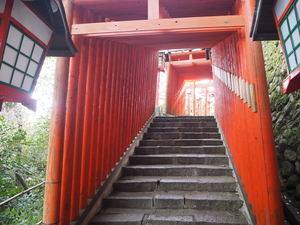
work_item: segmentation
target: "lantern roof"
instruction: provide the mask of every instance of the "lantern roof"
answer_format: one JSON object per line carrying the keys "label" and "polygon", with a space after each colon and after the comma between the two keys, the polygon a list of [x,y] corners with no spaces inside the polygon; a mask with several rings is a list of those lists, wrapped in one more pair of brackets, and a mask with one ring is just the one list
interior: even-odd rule
{"label": "lantern roof", "polygon": [[[74,57],[77,51],[77,50],[71,38],[70,32],[68,26],[66,16],[62,2],[62,0],[26,0],[28,4],[32,6],[52,27],[54,29],[54,33],[52,41],[50,47],[48,51],[48,56],[69,57]],[[51,1],[56,4],[51,6]]]}
{"label": "lantern roof", "polygon": [[275,0],[256,0],[256,3],[255,8],[250,36],[252,37],[254,41],[275,40],[279,40],[279,39],[274,18],[273,13],[273,7]]}

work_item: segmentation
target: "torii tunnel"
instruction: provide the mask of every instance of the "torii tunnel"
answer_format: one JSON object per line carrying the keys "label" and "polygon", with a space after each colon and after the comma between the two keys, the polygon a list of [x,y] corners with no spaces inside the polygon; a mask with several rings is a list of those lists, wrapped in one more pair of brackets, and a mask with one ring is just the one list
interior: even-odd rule
{"label": "torii tunnel", "polygon": [[[80,221],[84,209],[91,207],[90,214],[100,209],[101,203],[91,206],[89,199],[95,200],[95,192],[103,187],[107,178],[143,127],[154,115],[156,96],[159,50],[176,49],[210,49],[210,60],[195,58],[191,70],[199,68],[205,76],[213,80],[215,100],[215,116],[225,139],[247,201],[258,225],[283,225],[283,217],[280,188],[265,71],[261,43],[252,41],[249,36],[255,3],[255,0],[184,0],[63,0],[72,36],[78,52],[75,58],[58,58],[55,81],[54,105],[51,123],[43,221],[44,224],[69,224],[73,221]],[[197,79],[177,75],[181,69],[171,60],[168,67],[169,77],[167,91],[166,114],[181,115],[183,110],[176,101],[184,80]]]}
{"label": "torii tunnel", "polygon": [[[166,112],[169,114],[178,116],[191,115],[195,116],[196,115],[202,116],[203,115],[209,115],[209,109],[208,88],[213,86],[212,82],[207,83],[202,85],[196,84],[196,81],[212,81],[213,78],[211,62],[209,56],[209,51],[195,49],[194,51],[191,50],[187,52],[168,54],[169,62],[167,65],[168,77],[166,104]],[[197,93],[196,93],[199,88],[204,89],[203,98],[197,98]],[[188,87],[188,83],[190,84]]]}

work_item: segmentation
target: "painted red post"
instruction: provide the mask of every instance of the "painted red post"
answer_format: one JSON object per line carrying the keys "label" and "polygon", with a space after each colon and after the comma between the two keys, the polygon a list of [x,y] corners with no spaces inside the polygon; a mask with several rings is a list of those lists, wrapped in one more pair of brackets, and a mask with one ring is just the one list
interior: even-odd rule
{"label": "painted red post", "polygon": [[117,123],[116,136],[118,137],[118,141],[116,145],[117,157],[117,161],[119,161],[120,157],[121,157],[124,150],[122,148],[122,144],[124,141],[122,129],[123,127],[122,121],[123,123],[123,113],[125,110],[123,107],[123,96],[125,73],[126,73],[125,68],[125,57],[126,51],[125,46],[123,43],[121,46],[122,50],[120,64],[119,76],[117,89],[118,91],[117,104],[118,102],[117,113],[117,120],[116,118]]}
{"label": "painted red post", "polygon": [[106,172],[107,174],[111,173],[111,169],[116,166],[115,165],[114,158],[115,153],[113,147],[113,139],[114,133],[113,133],[115,121],[115,97],[116,91],[117,71],[117,65],[120,63],[117,61],[119,53],[119,43],[115,43],[114,45],[113,52],[113,56],[111,64],[112,68],[111,75],[110,73],[111,78],[110,87],[108,106],[109,107],[104,110],[108,110],[108,112],[107,117],[109,126],[106,127],[106,131],[108,135],[108,137],[106,140],[106,149],[107,153],[106,164]]}
{"label": "painted red post", "polygon": [[192,98],[193,110],[193,114],[191,115],[195,116],[196,115],[195,110],[196,112],[196,92],[195,85],[195,81],[193,81],[192,84],[192,91],[193,97]]}
{"label": "painted red post", "polygon": [[96,66],[95,73],[97,74],[95,78],[94,90],[97,97],[94,97],[94,101],[93,114],[94,112],[93,118],[95,118],[95,129],[93,132],[93,145],[94,143],[96,150],[97,148],[95,159],[96,160],[95,165],[95,172],[96,170],[94,185],[95,189],[99,189],[101,182],[101,172],[100,168],[101,168],[100,164],[101,156],[101,149],[99,145],[100,142],[99,137],[100,129],[101,125],[100,120],[100,106],[101,92],[100,88],[101,78],[101,70],[103,61],[102,59],[103,45],[103,41],[98,39],[97,44]]}
{"label": "painted red post", "polygon": [[[109,121],[110,116],[110,112],[111,112],[109,107],[111,98],[110,100],[112,77],[112,70],[114,55],[115,44],[113,42],[109,42],[108,51],[108,53],[106,57],[108,57],[107,66],[106,77],[105,90],[105,94],[106,98],[104,99],[104,103],[103,114],[104,112],[103,119],[103,131],[102,142],[103,140],[102,147],[102,166],[105,177],[107,173],[108,175],[109,167],[108,169],[108,164],[110,164],[109,159],[109,150],[108,141],[109,137],[108,134],[110,127],[110,119]],[[106,177],[103,178],[106,179]]]}
{"label": "painted red post", "polygon": [[104,170],[105,157],[104,146],[104,142],[106,137],[104,128],[105,126],[105,106],[106,94],[107,88],[106,90],[107,77],[108,63],[109,57],[111,57],[110,51],[111,49],[111,45],[109,41],[104,40],[103,43],[102,59],[101,74],[100,88],[101,94],[100,92],[99,113],[99,127],[98,138],[97,147],[100,151],[98,156],[99,160],[100,181],[102,181],[106,179],[106,174]]}
{"label": "painted red post", "polygon": [[131,96],[132,88],[132,78],[133,62],[132,64],[133,47],[129,45],[128,50],[127,63],[128,77],[126,80],[126,92],[125,97],[126,95],[124,106],[125,112],[125,116],[124,127],[126,127],[125,138],[126,139],[125,143],[126,145],[124,146],[125,148],[130,145],[130,129],[131,125],[129,121],[129,117],[130,117],[132,111],[132,107],[130,107]]}
{"label": "painted red post", "polygon": [[[64,137],[65,123],[66,107],[65,105],[67,96],[68,80],[68,74],[70,59],[66,57],[62,57],[57,59],[56,66],[55,79],[53,99],[53,104],[50,128],[47,167],[44,202],[43,219],[43,224],[55,224],[59,223],[60,196],[61,192],[61,177],[62,167],[63,147]],[[68,1],[63,0],[66,16],[69,22],[68,26],[70,27],[73,16],[73,4]]]}
{"label": "painted red post", "polygon": [[59,221],[60,195],[61,185],[61,175],[62,165],[63,145],[64,137],[65,117],[66,109],[65,105],[68,82],[69,58],[63,57],[65,58],[59,58],[56,63],[55,82],[54,87],[52,117],[50,126],[50,130],[47,165],[47,170],[44,201],[43,222],[45,224],[57,224]]}
{"label": "painted red post", "polygon": [[88,175],[89,173],[89,178],[88,183],[85,185],[89,187],[87,189],[87,193],[88,198],[92,198],[95,193],[95,183],[96,169],[95,171],[96,165],[96,153],[97,149],[95,147],[95,138],[97,131],[97,125],[98,119],[96,116],[97,110],[94,106],[94,98],[98,100],[98,96],[96,95],[95,84],[96,77],[98,77],[96,66],[97,66],[96,58],[97,52],[97,39],[89,39],[88,61],[89,60],[87,71],[86,94],[84,116],[84,143],[83,141],[84,150],[87,149],[90,154],[89,164],[87,170]]}
{"label": "painted red post", "polygon": [[[265,224],[283,224],[283,217],[281,197],[280,184],[279,180],[274,138],[273,134],[271,116],[267,85],[265,72],[263,54],[261,44],[260,42],[252,42],[248,39],[246,39],[247,53],[251,52],[252,57],[248,59],[250,64],[249,75],[258,85],[256,86],[257,92],[257,100],[260,110],[258,111],[262,133],[262,144],[264,145],[261,158],[261,164],[264,165],[265,173],[264,179],[267,187],[266,199],[269,205],[269,211],[265,211],[269,214],[269,218],[266,218]],[[254,0],[249,0],[242,6],[244,17],[252,18],[255,2]],[[249,34],[251,25],[249,21],[245,29]]]}
{"label": "painted red post", "polygon": [[[80,101],[78,94],[82,90],[78,90],[78,86],[82,81],[80,74],[81,69],[78,65],[85,65],[82,62],[83,55],[81,51],[84,48],[85,42],[81,37],[78,37],[78,42],[77,42],[79,49],[79,53],[75,59],[71,60],[70,68],[70,74],[68,90],[67,102],[67,106],[65,128],[64,152],[63,159],[62,182],[61,198],[60,217],[60,223],[63,224],[70,222],[70,218],[71,206],[77,208],[76,205],[71,204],[72,198],[72,194],[76,196],[77,189],[72,186],[74,176],[73,169],[77,172],[73,166],[75,161],[74,156],[75,141],[79,139],[76,138],[76,134],[81,128],[82,122],[79,115],[77,110],[78,106],[78,101]],[[81,22],[81,18],[82,11],[80,7],[75,7],[74,18],[73,23],[77,23]],[[81,138],[81,134],[77,135]]]}
{"label": "painted red post", "polygon": [[113,168],[120,159],[119,150],[119,142],[121,138],[119,135],[120,117],[120,92],[121,87],[120,85],[122,77],[122,73],[121,71],[122,69],[123,44],[118,44],[117,49],[117,57],[116,61],[117,63],[115,67],[116,67],[115,80],[115,86],[114,97],[113,108],[114,108],[112,116],[113,116],[112,136],[116,140],[112,140],[112,144],[111,151],[113,152],[113,156],[112,160],[113,162],[112,166]]}
{"label": "painted red post", "polygon": [[135,74],[136,64],[133,62],[137,61],[135,59],[136,51],[136,47],[132,47],[131,56],[131,66],[132,64],[131,71],[131,81],[129,85],[129,99],[128,106],[130,109],[130,113],[129,113],[127,122],[128,124],[128,142],[129,144],[132,143],[133,129],[133,123],[132,118],[134,113],[134,109],[133,105],[134,99],[133,101],[134,95],[135,78]]}
{"label": "painted red post", "polygon": [[126,44],[125,48],[124,63],[124,73],[122,85],[122,91],[121,95],[122,99],[122,107],[121,105],[122,112],[122,116],[121,121],[120,119],[122,125],[120,131],[123,138],[120,149],[121,149],[121,157],[126,149],[128,143],[126,143],[127,124],[126,119],[127,121],[128,108],[125,106],[127,106],[128,96],[128,81],[129,81],[128,77],[130,73],[129,64],[128,57],[129,59],[130,53],[130,49]]}
{"label": "painted red post", "polygon": [[96,54],[95,58],[96,62],[95,71],[95,75],[94,88],[93,88],[95,96],[94,95],[93,110],[93,117],[92,115],[95,124],[92,131],[92,144],[96,150],[95,159],[95,168],[94,166],[95,172],[94,189],[98,189],[100,186],[101,178],[100,180],[101,175],[100,168],[100,155],[101,149],[100,149],[98,144],[99,142],[98,137],[100,130],[100,120],[99,116],[100,110],[100,87],[101,75],[102,57],[103,41],[101,40],[97,40]]}

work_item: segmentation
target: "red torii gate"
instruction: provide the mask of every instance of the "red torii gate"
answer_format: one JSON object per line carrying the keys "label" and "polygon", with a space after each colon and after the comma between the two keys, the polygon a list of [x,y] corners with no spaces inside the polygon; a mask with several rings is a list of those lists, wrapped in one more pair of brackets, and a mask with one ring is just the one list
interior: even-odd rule
{"label": "red torii gate", "polygon": [[[173,53],[169,54],[169,61],[166,66],[167,68],[168,78],[166,100],[166,113],[174,115],[186,115],[185,109],[186,101],[186,82],[191,81],[204,80],[208,79],[213,80],[211,62],[209,58],[207,58],[208,55],[206,50],[196,50],[194,51],[190,50],[190,51],[179,53]],[[195,86],[193,89],[193,112],[195,112],[196,105],[195,94]]]}
{"label": "red torii gate", "polygon": [[[158,49],[201,48],[211,48],[213,75],[215,85],[216,107],[216,117],[224,134],[247,200],[250,205],[257,224],[283,224],[283,218],[277,165],[262,51],[260,43],[252,42],[249,35],[255,1],[230,0],[190,1],[156,0],[116,0],[112,1],[102,0],[64,0],[67,15],[78,54],[75,59],[59,58],[57,65],[54,105],[52,116],[47,174],[43,224],[67,224],[79,218],[79,210],[87,207],[89,198],[93,198],[94,194],[119,159],[154,111],[156,92]],[[190,10],[181,11],[182,4]]]}

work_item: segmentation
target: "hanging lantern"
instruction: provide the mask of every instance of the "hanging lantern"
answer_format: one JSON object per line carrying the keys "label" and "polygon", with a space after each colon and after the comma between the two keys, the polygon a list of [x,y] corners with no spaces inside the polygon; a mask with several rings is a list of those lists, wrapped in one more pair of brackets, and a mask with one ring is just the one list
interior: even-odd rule
{"label": "hanging lantern", "polygon": [[300,88],[300,0],[276,0],[274,6],[273,11],[278,32],[280,36],[281,45],[282,45],[289,75],[283,82],[283,89],[284,93],[289,93],[296,90]]}
{"label": "hanging lantern", "polygon": [[0,108],[1,108],[3,101],[20,102],[30,109],[35,111],[36,107],[36,101],[30,97],[34,89],[39,73],[45,57],[50,46],[53,33],[53,29],[45,21],[29,4],[20,0],[0,0],[0,60]]}
{"label": "hanging lantern", "polygon": [[162,52],[159,53],[158,64],[158,69],[163,72],[165,71],[165,54]]}

